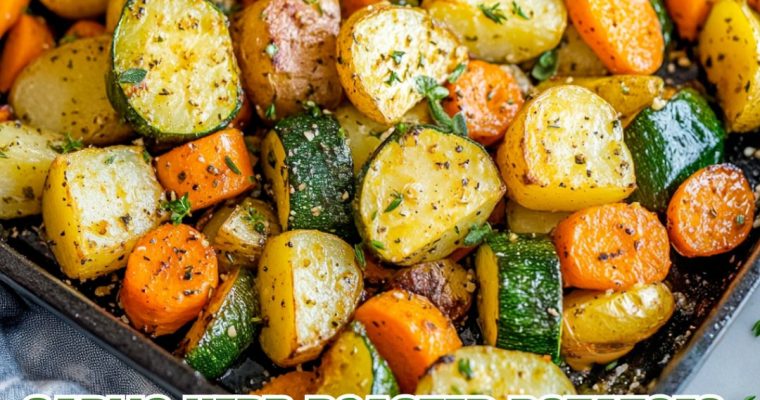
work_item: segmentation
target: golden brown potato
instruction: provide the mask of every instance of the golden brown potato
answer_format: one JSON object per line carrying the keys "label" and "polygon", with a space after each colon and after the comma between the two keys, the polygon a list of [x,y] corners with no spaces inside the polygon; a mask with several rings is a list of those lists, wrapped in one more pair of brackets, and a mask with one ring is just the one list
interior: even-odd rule
{"label": "golden brown potato", "polygon": [[126,0],[108,0],[108,3],[106,13],[106,28],[108,32],[113,32],[120,18]]}
{"label": "golden brown potato", "polygon": [[72,19],[90,18],[99,16],[105,13],[108,4],[108,0],[40,0],[46,7],[58,15],[65,18]]}
{"label": "golden brown potato", "polygon": [[557,76],[600,76],[607,75],[608,71],[603,63],[594,52],[583,40],[574,26],[569,25],[564,33],[559,47],[557,51]]}
{"label": "golden brown potato", "polygon": [[393,275],[388,285],[390,289],[403,289],[426,297],[453,321],[461,320],[467,313],[472,303],[472,296],[475,289],[474,277],[472,272],[468,271],[458,264],[448,259],[438,261],[421,263],[398,271]]}
{"label": "golden brown potato", "polygon": [[342,89],[337,75],[335,50],[340,23],[340,8],[337,0],[318,0],[311,2],[300,0],[260,0],[245,9],[232,30],[246,92],[260,117],[271,121],[301,112],[305,101],[312,101],[325,108],[333,109],[341,103]]}

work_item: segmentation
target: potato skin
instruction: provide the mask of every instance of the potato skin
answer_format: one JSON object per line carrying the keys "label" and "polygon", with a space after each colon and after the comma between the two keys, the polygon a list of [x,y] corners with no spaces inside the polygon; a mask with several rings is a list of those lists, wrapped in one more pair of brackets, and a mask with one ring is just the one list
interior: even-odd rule
{"label": "potato skin", "polygon": [[458,264],[448,259],[438,261],[421,263],[398,271],[392,276],[388,284],[388,289],[402,289],[426,297],[454,322],[460,320],[466,315],[472,304],[472,296],[475,289],[474,277],[471,271],[466,270]]}
{"label": "potato skin", "polygon": [[68,19],[76,19],[96,17],[104,13],[105,13],[108,4],[108,0],[40,0],[46,7],[58,15]]}
{"label": "potato skin", "polygon": [[[338,0],[319,0],[313,5],[301,0],[261,0],[246,8],[236,23],[232,32],[246,92],[260,117],[265,118],[267,109],[274,103],[276,120],[303,111],[303,103],[310,100],[324,108],[333,109],[339,105],[342,97],[342,90],[336,68],[335,46],[341,20]],[[267,52],[267,47],[272,43],[276,48],[271,57]]]}

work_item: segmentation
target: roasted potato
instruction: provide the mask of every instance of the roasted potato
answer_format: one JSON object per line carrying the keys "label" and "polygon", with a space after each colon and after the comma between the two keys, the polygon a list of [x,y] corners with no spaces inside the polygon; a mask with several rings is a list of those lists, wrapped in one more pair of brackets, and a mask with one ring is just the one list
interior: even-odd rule
{"label": "roasted potato", "polygon": [[393,275],[388,284],[389,289],[403,289],[426,297],[453,321],[461,320],[467,313],[472,303],[473,293],[476,287],[472,271],[468,271],[455,262],[448,259],[437,261],[421,263],[398,271]]}
{"label": "roasted potato", "polygon": [[80,39],[47,52],[27,66],[15,81],[10,94],[9,100],[17,115],[22,121],[32,126],[62,133],[68,133],[87,144],[104,145],[118,143],[130,137],[132,131],[130,126],[123,122],[107,98],[105,77],[109,67],[110,36],[104,36]]}
{"label": "roasted potato", "polygon": [[77,19],[97,17],[105,13],[108,4],[108,0],[40,0],[46,7],[58,15],[68,19]]}
{"label": "roasted potato", "polygon": [[341,27],[338,39],[338,71],[341,82],[349,98],[359,111],[375,121],[386,124],[396,123],[424,97],[417,88],[416,77],[429,76],[441,84],[456,67],[467,60],[467,51],[448,30],[436,26],[424,10],[381,3],[356,11]]}
{"label": "roasted potato", "polygon": [[120,18],[126,0],[108,0],[108,3],[106,11],[106,30],[109,32],[113,32]]}
{"label": "roasted potato", "polygon": [[569,25],[564,33],[560,44],[557,50],[557,76],[601,76],[609,74],[606,67],[593,50],[587,45],[573,25]]}
{"label": "roasted potato", "polygon": [[510,232],[529,234],[533,233],[540,234],[548,234],[562,220],[571,214],[567,212],[560,212],[538,211],[526,208],[514,201],[509,201],[506,206],[506,216],[507,222]]}
{"label": "roasted potato", "polygon": [[567,25],[567,11],[562,0],[496,0],[483,2],[479,0],[425,0],[421,6],[427,9],[433,19],[441,22],[453,32],[475,58],[493,62],[519,63],[533,58],[557,46]]}
{"label": "roasted potato", "polygon": [[50,165],[58,154],[51,148],[62,139],[61,135],[40,129],[34,129],[16,122],[2,122],[0,126],[0,219],[7,219],[37,214],[41,209],[42,190]]}
{"label": "roasted potato", "polygon": [[58,156],[51,165],[42,197],[42,214],[51,249],[63,271],[68,277],[76,279],[90,279],[124,267],[127,262],[127,256],[142,235],[159,225],[165,216],[160,210],[163,193],[150,164],[143,157],[144,148],[136,146],[114,146],[102,149],[90,148]]}
{"label": "roasted potato", "polygon": [[751,131],[760,126],[760,66],[757,61],[760,57],[760,21],[755,13],[743,2],[731,0],[723,0],[714,5],[700,36],[698,50],[700,61],[706,70],[708,80],[717,86],[717,93],[730,131],[739,132]]}
{"label": "roasted potato", "polygon": [[312,101],[322,107],[333,109],[340,104],[342,92],[336,69],[335,47],[341,19],[338,0],[318,0],[307,2],[300,0],[261,0],[246,8],[238,20],[233,30],[233,36],[238,60],[240,64],[245,89],[259,116],[270,121],[299,113],[303,110],[305,101]]}
{"label": "roasted potato", "polygon": [[662,327],[671,317],[675,308],[674,298],[667,286],[662,283],[639,285],[627,291],[610,293],[587,290],[576,290],[565,296],[563,304],[562,356],[576,370],[589,369],[592,363],[604,364],[620,357],[632,349],[635,344],[650,337]]}
{"label": "roasted potato", "polygon": [[509,197],[526,208],[543,211],[575,211],[586,207],[620,201],[629,196],[635,189],[635,177],[632,157],[623,139],[623,128],[615,110],[603,99],[589,90],[578,86],[566,85],[547,89],[524,106],[510,126],[498,151],[496,159],[507,187]]}

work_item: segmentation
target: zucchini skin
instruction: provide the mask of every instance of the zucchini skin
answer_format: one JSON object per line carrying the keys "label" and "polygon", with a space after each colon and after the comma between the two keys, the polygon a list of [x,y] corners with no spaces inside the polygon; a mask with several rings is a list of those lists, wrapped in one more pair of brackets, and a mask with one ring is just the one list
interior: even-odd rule
{"label": "zucchini skin", "polygon": [[185,353],[185,360],[188,364],[208,378],[214,378],[222,375],[232,364],[254,341],[259,329],[260,309],[254,287],[254,276],[248,269],[239,269],[235,275],[230,275],[229,279],[235,279],[228,293],[215,292],[211,300],[211,304],[218,300],[216,296],[225,296],[216,314],[208,315],[204,312],[194,324],[208,324],[205,328],[204,333],[196,345]]}
{"label": "zucchini skin", "polygon": [[672,40],[674,27],[673,22],[668,13],[665,5],[663,0],[649,0],[657,16],[660,23],[664,44],[666,52]]}
{"label": "zucchini skin", "polygon": [[[305,113],[284,119],[275,125],[274,129],[286,152],[286,163],[288,170],[288,183],[290,187],[290,211],[287,230],[306,229],[314,229],[335,234],[349,241],[357,236],[351,205],[354,197],[355,190],[354,185],[353,160],[344,134],[337,120],[329,114],[317,116]],[[315,207],[319,207],[319,212],[314,212]]]}
{"label": "zucchini skin", "polygon": [[562,284],[559,259],[551,240],[546,236],[533,237],[526,235],[517,235],[516,240],[514,234],[496,233],[487,237],[485,245],[489,246],[497,258],[498,272],[498,299],[499,309],[496,346],[503,349],[524,351],[542,355],[549,355],[555,362],[559,362],[562,321]]}
{"label": "zucchini skin", "polygon": [[625,141],[633,157],[638,188],[631,197],[631,201],[637,201],[650,210],[662,212],[667,208],[670,197],[684,180],[701,168],[722,162],[724,155],[724,142],[726,133],[720,121],[703,97],[692,89],[684,89],[678,93],[659,111],[648,108],[641,112],[625,130]]}

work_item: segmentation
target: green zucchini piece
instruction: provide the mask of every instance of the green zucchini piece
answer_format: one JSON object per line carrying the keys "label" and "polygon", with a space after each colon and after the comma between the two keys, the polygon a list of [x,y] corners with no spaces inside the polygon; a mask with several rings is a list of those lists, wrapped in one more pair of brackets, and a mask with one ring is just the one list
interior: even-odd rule
{"label": "green zucchini piece", "polygon": [[360,172],[355,206],[357,225],[366,247],[384,261],[405,266],[444,258],[460,247],[464,247],[463,240],[472,228],[483,224],[502,197],[506,189],[492,158],[484,148],[468,138],[439,131],[433,127],[422,125],[403,130],[398,129],[383,142]]}
{"label": "green zucchini piece", "polygon": [[237,114],[242,104],[243,93],[226,18],[222,12],[207,0],[183,0],[161,1],[128,0],[114,32],[107,89],[109,99],[114,107],[140,134],[162,142],[179,142],[194,139],[224,128]]}
{"label": "green zucchini piece", "polygon": [[487,237],[485,242],[478,250],[475,263],[480,290],[478,297],[479,322],[486,343],[500,348],[530,352],[542,355],[549,355],[555,362],[559,360],[562,319],[562,287],[559,258],[551,241],[545,236],[532,237],[501,233],[495,233]]}
{"label": "green zucchini piece", "polygon": [[650,107],[641,112],[625,130],[625,141],[632,155],[636,174],[637,188],[630,200],[639,202],[649,210],[661,212],[666,209],[671,196],[680,184],[693,173],[704,167],[722,162],[724,151],[724,140],[726,134],[721,122],[703,97],[692,89],[684,89],[676,94],[661,110],[655,110]]}
{"label": "green zucchini piece", "polygon": [[367,336],[364,326],[358,321],[354,321],[340,335],[323,357],[320,369],[320,382],[316,393],[330,395],[336,397],[348,393],[354,394],[362,397],[373,394],[387,395],[392,397],[400,393],[398,384],[385,359],[380,356],[375,347]]}
{"label": "green zucchini piece", "polygon": [[232,364],[254,341],[260,325],[260,311],[257,297],[254,291],[254,279],[250,270],[238,268],[230,272],[215,291],[207,306],[192,326],[180,346],[180,352],[189,365],[208,378],[214,378],[223,374]]}
{"label": "green zucchini piece", "polygon": [[674,26],[673,22],[668,13],[665,5],[663,0],[650,0],[650,2],[657,15],[658,19],[660,23],[662,34],[664,41],[664,45],[666,52],[669,46],[672,41]]}
{"label": "green zucchini piece", "polygon": [[267,134],[262,143],[261,152],[264,175],[272,189],[278,212],[279,220],[283,230],[312,229],[335,234],[347,240],[356,236],[351,206],[354,195],[353,161],[345,136],[338,122],[331,115],[305,113],[284,119]]}

